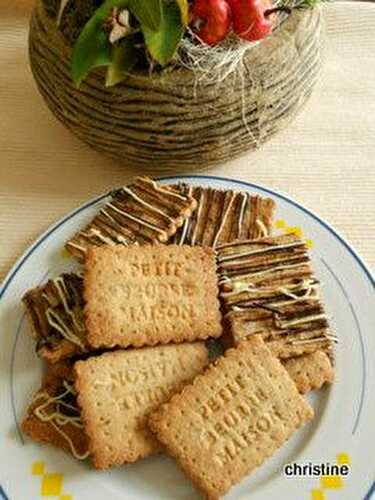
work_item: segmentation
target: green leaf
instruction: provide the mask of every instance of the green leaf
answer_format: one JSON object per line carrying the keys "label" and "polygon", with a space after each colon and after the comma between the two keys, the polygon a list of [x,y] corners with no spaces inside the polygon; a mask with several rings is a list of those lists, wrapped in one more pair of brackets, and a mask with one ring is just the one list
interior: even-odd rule
{"label": "green leaf", "polygon": [[144,27],[150,29],[148,30],[156,31],[160,28],[161,20],[161,4],[162,0],[129,0],[129,10],[136,18],[141,25],[142,29]]}
{"label": "green leaf", "polygon": [[108,66],[111,62],[111,45],[108,39],[108,35],[104,32],[103,25],[105,21],[108,17],[113,7],[123,8],[127,7],[129,0],[106,0],[102,6],[98,8],[94,14],[84,27],[74,47],[72,57],[72,63],[71,72],[73,81],[76,87],[79,87],[82,82],[87,76],[92,69],[103,66]]}
{"label": "green leaf", "polygon": [[126,38],[119,43],[113,46],[112,51],[112,61],[107,70],[106,86],[108,87],[113,86],[125,79],[128,75],[129,71],[133,68],[137,61],[137,51],[134,45],[134,40]]}
{"label": "green leaf", "polygon": [[182,23],[185,28],[188,26],[189,22],[189,7],[188,0],[175,0],[177,4],[179,7],[181,15],[181,19]]}
{"label": "green leaf", "polygon": [[153,59],[163,66],[169,63],[172,59],[182,38],[184,31],[181,18],[180,7],[174,2],[170,2],[162,1],[161,23],[159,28],[156,32],[145,27],[143,29],[146,45]]}

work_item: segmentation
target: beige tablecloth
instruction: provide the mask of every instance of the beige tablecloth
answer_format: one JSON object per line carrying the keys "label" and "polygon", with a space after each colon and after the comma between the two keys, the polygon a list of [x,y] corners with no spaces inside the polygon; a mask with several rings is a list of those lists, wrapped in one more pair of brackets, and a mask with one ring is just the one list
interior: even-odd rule
{"label": "beige tablecloth", "polygon": [[[358,2],[328,4],[324,9],[328,33],[326,64],[320,83],[308,105],[292,126],[257,152],[212,170],[211,174],[235,177],[283,191],[315,211],[338,229],[372,266],[375,262],[375,9],[375,4]],[[0,7],[0,281],[15,260],[38,235],[59,217],[88,198],[127,181],[133,173],[112,161],[103,158],[81,143],[60,125],[45,106],[34,85],[27,59],[27,31],[31,0],[1,0]]]}

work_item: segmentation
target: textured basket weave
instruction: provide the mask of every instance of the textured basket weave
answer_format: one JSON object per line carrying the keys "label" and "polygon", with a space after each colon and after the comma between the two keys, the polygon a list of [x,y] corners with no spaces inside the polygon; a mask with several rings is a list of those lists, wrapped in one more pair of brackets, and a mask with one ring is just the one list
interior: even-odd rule
{"label": "textured basket weave", "polygon": [[235,73],[219,85],[196,84],[193,73],[186,69],[175,69],[154,76],[134,75],[115,87],[105,88],[102,70],[93,72],[79,90],[74,88],[70,76],[71,47],[39,1],[32,15],[30,34],[30,52],[31,66],[40,91],[54,114],[76,135],[95,149],[121,160],[124,164],[155,172],[203,169],[235,157],[262,144],[279,130],[284,128],[308,99],[318,76],[322,57],[321,14],[319,9],[296,11],[269,38],[245,55],[245,84]]}

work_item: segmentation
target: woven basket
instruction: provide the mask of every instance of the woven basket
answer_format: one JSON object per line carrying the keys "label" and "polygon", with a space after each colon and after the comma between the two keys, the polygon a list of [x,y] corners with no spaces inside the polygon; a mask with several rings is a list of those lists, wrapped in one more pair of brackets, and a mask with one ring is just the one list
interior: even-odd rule
{"label": "woven basket", "polygon": [[56,26],[56,22],[47,12],[39,0],[32,16],[30,34],[30,51],[31,67],[39,88],[52,112],[76,135],[95,149],[116,158],[127,165],[154,172],[164,172],[203,169],[235,157],[246,151],[255,149],[288,124],[308,99],[318,76],[322,58],[321,13],[318,8],[294,12],[271,36],[245,55],[245,83],[235,73],[219,85],[196,84],[194,76],[188,69],[179,68],[152,76],[136,74],[113,88],[105,88],[102,70],[93,72],[79,90],[75,89],[70,78],[71,45]]}

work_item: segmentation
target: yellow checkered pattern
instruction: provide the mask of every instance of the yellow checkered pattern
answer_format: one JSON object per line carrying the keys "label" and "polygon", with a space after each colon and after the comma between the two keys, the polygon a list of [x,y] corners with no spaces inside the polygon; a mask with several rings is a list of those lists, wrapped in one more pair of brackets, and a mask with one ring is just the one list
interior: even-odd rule
{"label": "yellow checkered pattern", "polygon": [[311,239],[307,239],[305,238],[301,227],[299,226],[289,226],[286,222],[286,221],[282,219],[279,219],[275,221],[274,226],[286,234],[294,234],[300,238],[304,239],[306,243],[307,247],[311,249],[313,247],[313,243]]}
{"label": "yellow checkered pattern", "polygon": [[40,461],[36,461],[32,463],[31,471],[32,475],[39,476],[41,480],[40,487],[40,497],[53,497],[57,500],[73,500],[73,496],[63,492],[63,486],[64,478],[62,474],[56,473],[50,473],[46,472],[45,462]]}
{"label": "yellow checkered pattern", "polygon": [[311,496],[312,500],[326,500],[326,498],[325,494],[322,490],[318,489],[313,489],[311,492]]}
{"label": "yellow checkered pattern", "polygon": [[[335,489],[340,489],[344,487],[344,481],[342,477],[337,475],[333,475],[329,476],[322,476],[320,479],[320,487],[315,489],[311,490],[311,500],[328,500],[328,498],[326,490]],[[347,453],[341,452],[336,457],[336,463],[339,465],[350,465],[350,458]]]}
{"label": "yellow checkered pattern", "polygon": [[[63,493],[63,475],[58,473],[46,473],[45,468],[45,463],[41,461],[36,461],[32,463],[31,471],[32,475],[41,477],[40,493],[41,497],[54,497],[58,500],[73,500],[73,496],[69,494]],[[323,476],[320,480],[320,488],[311,489],[311,500],[327,500],[326,490],[333,489],[340,489],[344,487],[344,482],[341,476]],[[350,465],[351,463],[349,455],[343,452],[336,455],[336,462],[340,465]]]}

